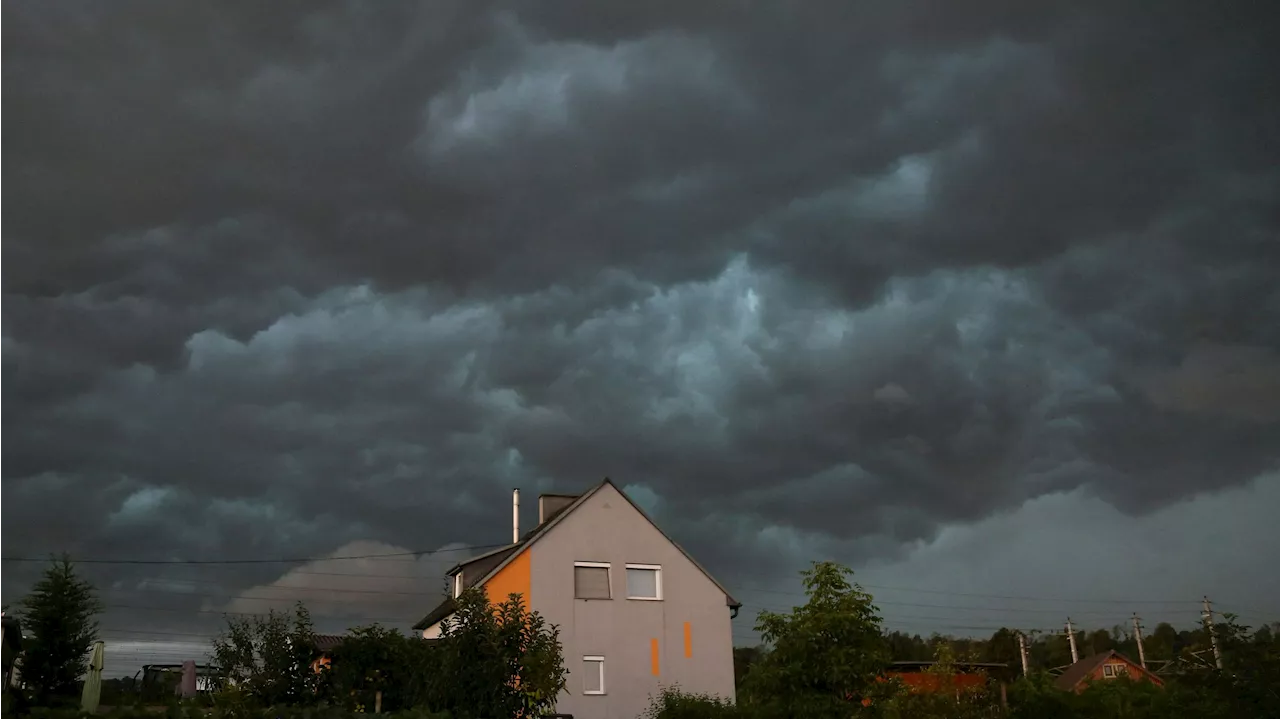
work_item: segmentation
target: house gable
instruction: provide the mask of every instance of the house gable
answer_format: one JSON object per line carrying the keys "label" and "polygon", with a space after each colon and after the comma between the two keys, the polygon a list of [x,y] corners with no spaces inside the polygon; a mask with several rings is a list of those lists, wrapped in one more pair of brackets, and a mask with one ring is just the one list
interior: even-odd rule
{"label": "house gable", "polygon": [[[607,478],[566,505],[556,507],[553,514],[522,538],[520,543],[494,550],[456,565],[449,572],[450,577],[462,571],[464,588],[483,586],[491,602],[501,602],[511,593],[521,593],[528,607],[532,605],[532,564],[531,551],[535,543],[559,526],[602,492],[634,512],[724,595],[725,605],[736,610],[741,604],[734,599],[725,588],[686,551],[675,542],[628,496]],[[440,623],[455,610],[454,598],[448,597],[412,628],[424,632],[423,637],[432,638],[438,633]]]}
{"label": "house gable", "polygon": [[[549,520],[527,535],[520,546],[529,547],[576,513],[584,505],[590,503],[597,494],[605,492],[615,495],[637,514],[668,543],[724,594],[726,606],[737,608],[741,606],[723,586],[685,550],[667,535],[656,522],[610,480],[606,479],[579,497],[571,504],[558,512]],[[497,566],[483,581],[503,570],[514,558],[514,554]]]}
{"label": "house gable", "polygon": [[1128,675],[1131,679],[1149,681],[1159,686],[1163,686],[1163,681],[1155,675],[1124,655],[1111,650],[1087,657],[1070,666],[1054,682],[1058,688],[1067,691],[1082,691],[1090,681],[1103,681]]}

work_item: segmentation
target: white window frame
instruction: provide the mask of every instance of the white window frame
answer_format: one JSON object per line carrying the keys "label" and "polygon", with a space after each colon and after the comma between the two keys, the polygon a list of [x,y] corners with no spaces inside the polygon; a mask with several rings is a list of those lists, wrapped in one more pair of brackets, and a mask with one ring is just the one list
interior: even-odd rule
{"label": "white window frame", "polygon": [[575,587],[574,600],[591,601],[607,601],[613,599],[612,588],[612,572],[611,563],[607,562],[581,561],[574,561],[574,567],[595,568],[603,568],[607,570],[609,595],[607,599],[590,599],[577,597]]}
{"label": "white window frame", "polygon": [[656,596],[650,597],[631,596],[628,583],[626,595],[627,600],[646,601],[662,601],[664,595],[663,591],[662,570],[661,565],[651,564],[627,563],[624,569],[650,570],[655,572],[655,584]]}
{"label": "white window frame", "polygon": [[1105,678],[1115,678],[1115,671],[1113,665],[1109,664],[1105,664],[1103,668],[1103,674]]}
{"label": "white window frame", "polygon": [[598,655],[584,655],[582,663],[593,662],[598,665],[599,691],[589,691],[584,688],[582,694],[589,696],[600,696],[606,694],[605,673],[605,657]]}

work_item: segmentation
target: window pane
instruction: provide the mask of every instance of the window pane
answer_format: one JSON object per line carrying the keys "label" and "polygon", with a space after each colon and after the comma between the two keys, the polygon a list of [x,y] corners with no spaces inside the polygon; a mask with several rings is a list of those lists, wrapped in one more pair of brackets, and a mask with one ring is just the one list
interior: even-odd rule
{"label": "window pane", "polygon": [[603,662],[598,660],[584,660],[583,667],[584,684],[583,689],[585,693],[599,693],[603,691]]}
{"label": "window pane", "polygon": [[641,598],[658,598],[657,584],[658,580],[658,571],[651,569],[637,569],[627,568],[627,596]]}
{"label": "window pane", "polygon": [[609,569],[604,567],[574,567],[575,597],[582,599],[611,599],[609,584]]}

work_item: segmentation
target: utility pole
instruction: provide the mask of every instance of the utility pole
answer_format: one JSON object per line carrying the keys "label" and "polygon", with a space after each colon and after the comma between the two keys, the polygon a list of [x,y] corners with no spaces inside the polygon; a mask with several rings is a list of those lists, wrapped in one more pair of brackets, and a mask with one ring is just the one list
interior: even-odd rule
{"label": "utility pole", "polygon": [[1066,623],[1066,632],[1068,637],[1072,662],[1074,664],[1079,661],[1076,639],[1070,618],[1068,616]]}
{"label": "utility pole", "polygon": [[1143,669],[1147,669],[1147,665],[1145,655],[1141,630],[1140,619],[1135,611],[1132,620],[1135,638],[1139,655],[1140,663]]}
{"label": "utility pole", "polygon": [[1025,635],[1019,630],[1017,634],[1023,674],[1024,677],[1028,676],[1029,672],[1029,664]]}
{"label": "utility pole", "polygon": [[1213,612],[1210,601],[1206,595],[1203,600],[1203,612],[1202,617],[1208,632],[1215,661],[1216,666],[1220,671],[1223,667],[1220,649],[1216,637],[1214,626]]}

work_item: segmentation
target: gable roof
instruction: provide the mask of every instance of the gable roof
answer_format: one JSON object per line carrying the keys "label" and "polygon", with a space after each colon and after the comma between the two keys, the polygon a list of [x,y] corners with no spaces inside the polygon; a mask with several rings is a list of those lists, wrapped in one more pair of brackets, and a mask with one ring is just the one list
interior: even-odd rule
{"label": "gable roof", "polygon": [[338,647],[346,639],[346,635],[337,635],[315,634],[314,640],[315,649],[322,653],[331,651]]}
{"label": "gable roof", "polygon": [[[715,585],[726,597],[726,606],[737,609],[742,604],[734,599],[727,589],[685,550],[678,544],[640,507],[608,478],[604,480],[579,496],[569,505],[558,511],[524,536],[519,543],[490,552],[458,564],[447,573],[451,575],[477,561],[501,555],[501,560],[469,582],[464,572],[464,584],[466,588],[482,584],[500,571],[525,549],[533,544],[604,487],[611,487],[674,547]],[[456,605],[453,598],[448,598],[412,627],[419,632],[439,621],[452,612]]]}
{"label": "gable roof", "polygon": [[1114,650],[1110,650],[1086,657],[1068,667],[1063,673],[1054,680],[1054,685],[1063,690],[1073,690],[1082,682],[1110,659],[1114,658],[1119,659],[1157,684],[1163,684],[1163,681],[1126,656]]}

